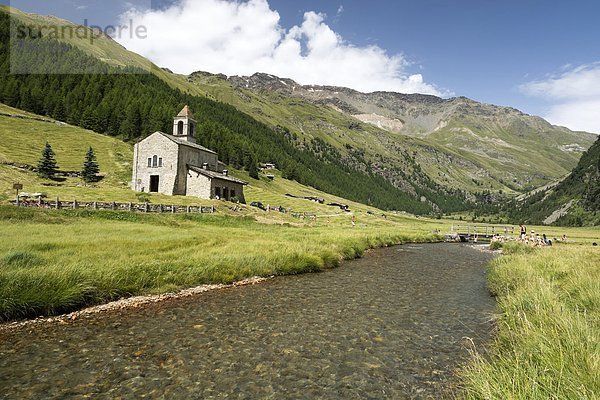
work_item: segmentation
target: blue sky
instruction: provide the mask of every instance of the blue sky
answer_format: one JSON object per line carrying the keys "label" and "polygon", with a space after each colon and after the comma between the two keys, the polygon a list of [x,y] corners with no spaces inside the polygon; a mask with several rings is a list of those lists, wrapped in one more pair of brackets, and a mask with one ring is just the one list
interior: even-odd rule
{"label": "blue sky", "polygon": [[[186,73],[201,69],[229,74],[249,74],[252,68],[288,76],[305,84],[342,84],[364,90],[418,91],[442,95],[465,96],[482,102],[511,106],[572,128],[600,132],[600,1],[482,0],[386,0],[365,2],[356,0],[319,1],[251,0],[252,7],[223,7],[223,0],[187,0],[188,6],[180,4],[179,9],[195,15],[179,16],[176,30],[164,28],[174,17],[166,11],[152,19],[141,10],[151,5],[149,1],[133,0],[129,3],[118,1],[52,0],[54,1],[13,0],[12,5],[27,11],[55,15],[80,23],[86,18],[92,23],[104,26],[117,23],[121,14],[134,3],[141,11],[132,16],[137,22],[149,25],[150,36],[143,43],[122,41],[127,47],[148,57],[162,66]],[[176,34],[188,38],[191,48],[178,47],[178,51],[204,55],[178,62],[170,46]],[[165,10],[173,6],[173,0],[152,1],[152,8]],[[295,46],[300,46],[299,54],[294,53]]]}

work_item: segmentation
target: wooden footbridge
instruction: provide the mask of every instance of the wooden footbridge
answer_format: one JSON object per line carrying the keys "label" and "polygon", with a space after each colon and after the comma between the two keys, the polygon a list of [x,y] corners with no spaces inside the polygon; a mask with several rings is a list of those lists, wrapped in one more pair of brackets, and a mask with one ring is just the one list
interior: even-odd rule
{"label": "wooden footbridge", "polygon": [[450,233],[446,234],[446,239],[450,241],[459,241],[463,242],[474,241],[487,241],[497,234],[504,237],[514,236],[515,232],[515,226],[511,225],[476,224],[452,224]]}

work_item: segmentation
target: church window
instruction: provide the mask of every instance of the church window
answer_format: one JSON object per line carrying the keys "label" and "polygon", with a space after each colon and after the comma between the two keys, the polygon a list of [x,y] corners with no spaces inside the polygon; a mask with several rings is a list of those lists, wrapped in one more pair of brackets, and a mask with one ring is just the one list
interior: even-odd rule
{"label": "church window", "polygon": [[155,154],[152,159],[152,165],[153,167],[157,167],[158,165],[158,158]]}
{"label": "church window", "polygon": [[177,125],[177,129],[178,135],[183,135],[184,133],[184,125],[183,121],[179,121]]}

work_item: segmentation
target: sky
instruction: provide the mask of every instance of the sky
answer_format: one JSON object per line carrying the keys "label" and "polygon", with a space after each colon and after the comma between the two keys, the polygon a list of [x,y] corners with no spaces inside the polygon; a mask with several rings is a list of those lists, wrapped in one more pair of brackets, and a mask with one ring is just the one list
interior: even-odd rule
{"label": "sky", "polygon": [[432,94],[444,97],[465,96],[481,102],[513,107],[572,129],[600,133],[600,0],[372,0],[368,2],[356,0],[134,0],[127,1],[104,0],[11,0],[11,5],[24,11],[55,15],[76,22],[106,26],[132,23],[146,28],[148,35],[141,37],[122,36],[114,38],[129,49],[149,58],[158,65],[182,74],[200,70],[229,75],[250,75],[257,71],[294,79],[302,84],[325,84],[351,87],[366,92],[380,90]]}

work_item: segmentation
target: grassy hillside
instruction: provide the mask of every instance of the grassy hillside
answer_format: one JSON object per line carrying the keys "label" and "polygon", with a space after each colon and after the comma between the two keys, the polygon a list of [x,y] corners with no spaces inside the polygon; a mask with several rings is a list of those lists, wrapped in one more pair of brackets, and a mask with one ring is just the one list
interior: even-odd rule
{"label": "grassy hillside", "polygon": [[[428,139],[458,153],[464,158],[484,167],[490,178],[507,186],[526,191],[545,184],[568,173],[575,166],[583,151],[593,143],[594,135],[569,131],[564,128],[554,127],[541,119],[523,114],[513,109],[495,107],[488,105],[477,105],[465,100],[464,109],[455,109],[445,122],[443,127],[428,135]],[[477,107],[485,109],[486,114]]]}
{"label": "grassy hillside", "polygon": [[[128,187],[131,179],[133,156],[133,145],[114,138],[6,106],[0,103],[0,200],[14,199],[13,183],[18,182],[24,185],[23,191],[30,193],[41,192],[45,193],[51,198],[59,197],[64,200],[95,201],[140,202],[139,196]],[[324,215],[347,215],[338,208],[286,196],[288,193],[297,196],[312,196],[324,199],[328,202],[347,204],[358,213],[374,212],[381,216],[382,212],[374,208],[339,197],[331,195],[283,178],[280,171],[267,171],[276,177],[272,182],[263,172],[259,180],[251,179],[246,171],[232,170],[234,175],[251,183],[245,190],[247,202],[259,201],[265,205],[281,206],[289,210]],[[86,186],[80,178],[69,177],[62,181],[45,180],[23,167],[27,165],[36,166],[41,156],[42,149],[47,141],[51,144],[56,154],[56,159],[61,171],[81,171],[85,152],[90,145],[94,148],[103,178],[100,182]],[[212,204],[225,209],[232,204],[220,201],[210,201],[180,196],[175,197],[158,194],[144,194],[154,203],[189,205],[187,204]],[[250,207],[242,207],[242,213],[250,212]],[[252,209],[261,216],[262,212]]]}
{"label": "grassy hillside", "polygon": [[[124,200],[132,200],[136,198],[127,187],[131,177],[131,163],[133,156],[133,147],[117,139],[112,138],[46,118],[46,122],[40,121],[41,117],[0,104],[0,164],[0,179],[1,185],[0,198],[14,197],[13,183],[18,182],[24,184],[24,190],[30,193],[43,192],[53,197],[58,196],[72,198],[77,194],[77,198],[83,200],[108,200],[111,196]],[[95,150],[103,179],[92,187],[77,187],[84,182],[77,178],[68,178],[63,182],[42,180],[35,174],[22,167],[27,165],[36,166],[41,156],[41,152],[46,142],[51,144],[56,154],[56,159],[61,171],[81,171],[86,150],[90,145]],[[14,116],[25,116],[25,118],[18,118]],[[14,115],[8,116],[2,114]]]}
{"label": "grassy hillside", "polygon": [[[87,29],[87,35],[83,39],[79,37],[68,35],[61,36],[61,41],[68,44],[75,46],[83,51],[87,54],[101,60],[110,65],[122,67],[128,66],[138,68],[143,71],[154,74],[175,88],[182,90],[186,90],[186,77],[168,72],[157,66],[147,59],[135,53],[129,51],[109,37],[105,35],[98,35],[89,29]],[[9,7],[4,5],[0,5],[0,12],[8,13],[14,18],[26,26],[30,25],[35,26],[52,26],[76,28],[80,26],[69,21],[52,16],[44,16],[36,14],[26,13],[13,7]]]}
{"label": "grassy hillside", "polygon": [[578,164],[571,173],[554,185],[534,191],[528,195],[512,201],[505,206],[501,208],[501,213],[515,220],[531,221],[533,223],[541,223],[573,226],[600,225],[600,138],[583,154]]}
{"label": "grassy hillside", "polygon": [[[0,104],[0,161],[10,161],[28,164],[36,165],[40,157],[40,150],[46,142],[51,143],[57,155],[57,160],[62,170],[69,171],[80,171],[82,166],[82,153],[91,146],[98,151],[98,162],[105,166],[106,179],[113,182],[130,180],[130,162],[133,155],[131,146],[117,139],[112,138],[47,118],[47,122],[40,121],[43,117],[28,113]],[[24,118],[18,118],[1,115],[5,113],[24,116]]]}

